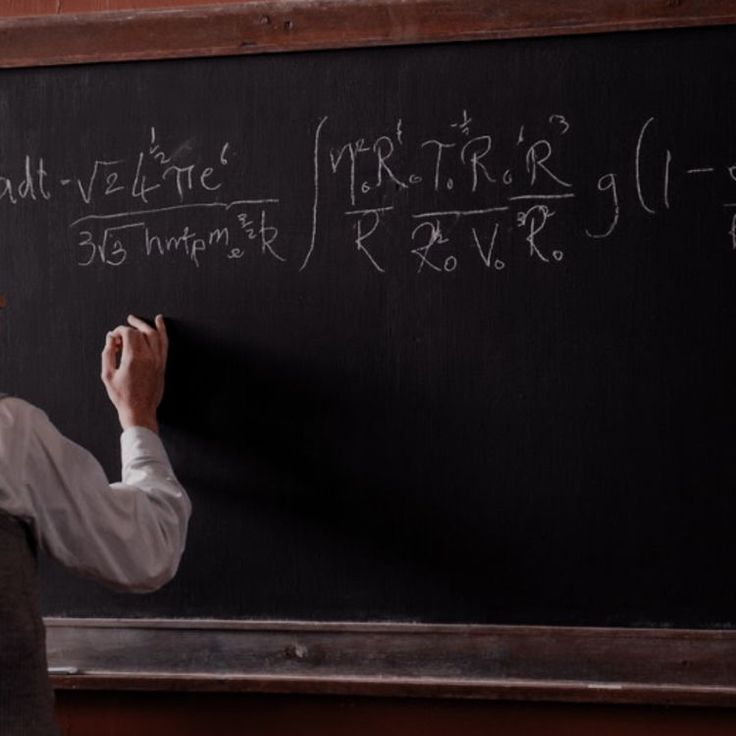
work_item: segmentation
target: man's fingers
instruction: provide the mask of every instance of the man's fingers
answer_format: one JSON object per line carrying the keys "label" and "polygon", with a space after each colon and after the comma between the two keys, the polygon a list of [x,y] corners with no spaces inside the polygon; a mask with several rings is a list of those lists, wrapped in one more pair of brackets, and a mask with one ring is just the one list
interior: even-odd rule
{"label": "man's fingers", "polygon": [[121,353],[120,365],[122,366],[127,364],[135,354],[140,354],[141,350],[146,342],[145,337],[133,327],[119,326],[112,331],[113,337],[117,339],[119,348],[122,352]]}
{"label": "man's fingers", "polygon": [[[112,340],[115,348],[112,350],[113,362],[117,353],[121,351],[120,365],[127,365],[134,356],[149,351],[161,366],[165,366],[168,350],[168,338],[165,323],[162,315],[156,315],[154,328],[139,317],[131,314],[127,317],[128,325],[120,325],[108,333],[108,340]],[[106,342],[106,350],[108,346]]]}
{"label": "man's fingers", "polygon": [[101,354],[101,375],[104,382],[108,381],[112,376],[116,369],[116,363],[117,345],[116,338],[112,333],[108,333],[106,337],[106,342]]}
{"label": "man's fingers", "polygon": [[128,315],[127,320],[130,325],[138,330],[147,336],[151,336],[156,334],[156,330],[143,320],[131,314],[132,315]]}
{"label": "man's fingers", "polygon": [[163,315],[159,314],[155,318],[155,322],[156,330],[158,334],[161,348],[161,355],[164,365],[166,362],[168,351],[168,338],[167,331]]}
{"label": "man's fingers", "polygon": [[[148,344],[155,355],[162,363],[165,363],[167,344],[161,340],[161,327],[158,319],[161,315],[157,315],[155,328],[149,325],[148,323],[134,315],[129,315],[127,319],[129,324],[143,334]],[[164,326],[163,335],[165,340],[166,335]]]}
{"label": "man's fingers", "polygon": [[143,320],[134,315],[130,314],[127,318],[128,324],[142,336],[145,342],[157,358],[160,358],[160,354],[161,350],[158,344],[158,336],[156,330]]}

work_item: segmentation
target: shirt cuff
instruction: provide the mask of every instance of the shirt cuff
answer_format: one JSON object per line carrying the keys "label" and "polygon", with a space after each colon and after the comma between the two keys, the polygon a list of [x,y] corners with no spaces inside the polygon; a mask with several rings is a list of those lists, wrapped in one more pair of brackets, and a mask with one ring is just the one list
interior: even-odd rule
{"label": "shirt cuff", "polygon": [[154,432],[146,428],[133,426],[128,428],[122,432],[120,440],[121,444],[121,457],[123,469],[131,463],[143,461],[160,463],[170,467],[170,461],[159,436]]}

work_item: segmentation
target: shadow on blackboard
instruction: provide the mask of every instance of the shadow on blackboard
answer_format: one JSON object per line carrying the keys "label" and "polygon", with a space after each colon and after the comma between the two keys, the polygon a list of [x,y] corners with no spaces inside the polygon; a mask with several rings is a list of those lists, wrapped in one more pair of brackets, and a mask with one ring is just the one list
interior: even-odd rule
{"label": "shadow on blackboard", "polygon": [[[463,519],[454,501],[451,486],[443,498],[416,485],[416,463],[407,456],[417,450],[410,445],[426,432],[426,417],[431,414],[437,423],[437,407],[416,406],[417,398],[396,397],[380,385],[358,385],[338,369],[331,376],[313,375],[308,368],[242,345],[229,344],[190,325],[169,320],[171,346],[166,396],[160,412],[162,430],[180,480],[197,496],[215,498],[236,516],[243,500],[316,530],[357,559],[370,587],[396,586],[387,598],[398,599],[407,581],[417,588],[418,599],[459,599],[479,617],[488,614],[489,587],[522,595],[523,581],[504,572],[512,566],[501,560],[491,536],[481,550],[472,547],[477,535],[467,531],[479,519]],[[448,618],[449,612],[427,610],[427,600],[421,603],[423,617]],[[442,458],[431,452],[425,460],[444,473]],[[388,583],[376,570],[396,570],[396,580]],[[219,521],[206,520],[209,538]],[[402,617],[386,602],[387,615]],[[446,425],[451,432],[452,418],[447,416]]]}

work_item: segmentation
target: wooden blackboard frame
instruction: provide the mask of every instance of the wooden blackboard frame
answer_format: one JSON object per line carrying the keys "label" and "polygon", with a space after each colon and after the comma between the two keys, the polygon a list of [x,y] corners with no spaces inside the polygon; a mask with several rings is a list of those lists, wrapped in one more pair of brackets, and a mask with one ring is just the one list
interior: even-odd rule
{"label": "wooden blackboard frame", "polygon": [[634,3],[621,0],[483,0],[254,0],[237,5],[222,5],[128,12],[103,12],[4,19],[0,20],[0,68],[173,58],[222,56],[264,53],[562,35],[732,24],[736,22],[736,6],[727,0],[641,0]]}
{"label": "wooden blackboard frame", "polygon": [[[590,702],[736,706],[736,630],[617,629],[556,627],[147,620],[47,619],[49,666],[77,672],[53,677],[56,688],[318,693]],[[539,0],[320,0],[254,1],[236,5],[134,12],[93,13],[0,20],[0,68],[280,52],[721,25],[736,23],[736,4],[722,0],[639,0],[559,0],[553,4]],[[213,650],[228,654],[219,663],[204,655]]]}
{"label": "wooden blackboard frame", "polygon": [[49,665],[61,672],[52,678],[57,689],[282,693],[483,699],[498,700],[736,707],[736,631],[696,630],[318,622],[98,619],[46,619]]}

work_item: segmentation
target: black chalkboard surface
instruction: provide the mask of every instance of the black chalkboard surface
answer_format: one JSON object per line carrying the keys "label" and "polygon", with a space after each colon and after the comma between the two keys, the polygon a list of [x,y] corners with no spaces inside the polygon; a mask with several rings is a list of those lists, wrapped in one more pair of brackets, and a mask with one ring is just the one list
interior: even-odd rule
{"label": "black chalkboard surface", "polygon": [[0,291],[9,298],[0,333],[2,388],[42,405],[61,429],[97,455],[112,478],[118,478],[116,421],[98,379],[102,337],[129,312],[167,315],[172,337],[168,392],[161,414],[163,439],[195,506],[188,549],[177,580],[153,596],[123,596],[46,566],[45,612],[62,616],[235,618],[727,627],[736,622],[734,585],[736,490],[733,324],[736,317],[736,111],[733,100],[736,37],[730,28],[604,36],[11,71],[0,75]]}

